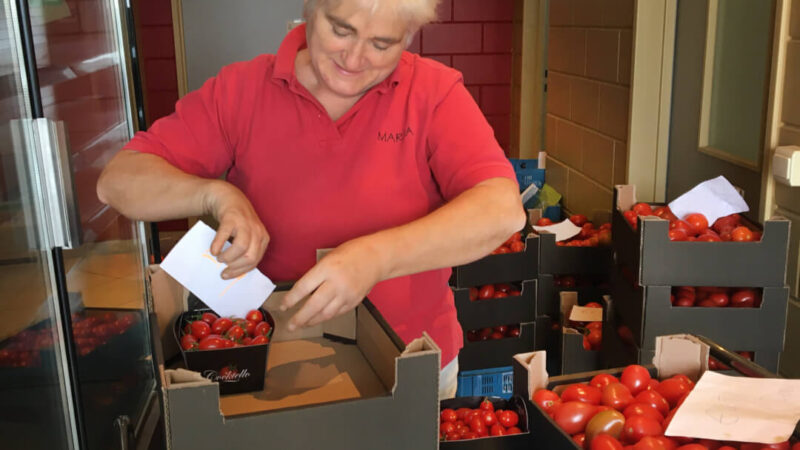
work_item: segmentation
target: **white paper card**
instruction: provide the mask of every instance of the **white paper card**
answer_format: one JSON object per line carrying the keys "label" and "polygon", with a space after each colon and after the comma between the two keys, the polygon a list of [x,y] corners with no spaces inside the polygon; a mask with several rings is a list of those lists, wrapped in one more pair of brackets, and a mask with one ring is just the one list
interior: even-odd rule
{"label": "white paper card", "polygon": [[[259,271],[254,269],[234,279],[227,280],[221,279],[221,273],[226,266],[210,254],[210,246],[217,232],[199,220],[177,243],[161,263],[161,268],[194,294],[221,317],[228,316],[244,317],[248,311],[260,307],[275,288],[274,283]],[[224,248],[230,247],[230,243],[225,242]]]}
{"label": "white paper card", "polygon": [[603,312],[602,308],[597,308],[578,306],[574,306],[569,316],[569,320],[577,322],[588,322],[603,321]]}
{"label": "white paper card", "polygon": [[680,220],[693,213],[702,213],[708,221],[710,227],[717,219],[732,214],[750,211],[748,205],[733,185],[723,176],[702,182],[670,203],[669,208]]}
{"label": "white paper card", "polygon": [[555,234],[557,242],[566,240],[579,234],[582,228],[577,226],[569,220],[565,220],[557,224],[542,226],[533,226],[534,229],[539,232],[544,231]]}
{"label": "white paper card", "polygon": [[792,433],[800,417],[800,380],[751,378],[721,375],[710,371],[706,371],[674,416],[665,434],[669,436],[681,436],[710,439],[771,444],[786,441]]}

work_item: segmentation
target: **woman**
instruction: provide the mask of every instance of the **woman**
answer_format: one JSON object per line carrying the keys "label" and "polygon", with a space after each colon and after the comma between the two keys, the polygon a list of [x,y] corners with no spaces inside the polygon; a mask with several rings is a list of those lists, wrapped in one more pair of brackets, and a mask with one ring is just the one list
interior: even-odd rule
{"label": "woman", "polygon": [[[291,328],[314,325],[350,310],[368,295],[400,337],[408,341],[427,331],[442,349],[441,397],[455,395],[458,353],[463,341],[448,283],[449,267],[470,262],[489,253],[525,224],[514,173],[457,71],[404,51],[419,27],[433,19],[437,0],[307,0],[303,10],[308,24],[290,31],[276,55],[262,55],[248,62],[232,64],[177,103],[175,113],[156,122],[148,132],[139,134],[107,165],[98,183],[98,197],[130,218],[151,221],[212,214],[220,223],[210,251],[227,265],[222,277],[233,278],[255,267],[274,280],[298,280],[283,302],[283,310],[310,296],[287,325]],[[316,264],[315,249],[335,248]],[[220,253],[223,243],[231,237],[232,246]],[[226,182],[217,178],[227,170]]]}

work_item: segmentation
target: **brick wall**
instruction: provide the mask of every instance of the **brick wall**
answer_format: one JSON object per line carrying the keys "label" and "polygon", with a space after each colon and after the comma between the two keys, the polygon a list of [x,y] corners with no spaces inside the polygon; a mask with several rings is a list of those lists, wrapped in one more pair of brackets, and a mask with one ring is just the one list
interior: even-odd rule
{"label": "brick wall", "polygon": [[466,85],[495,131],[497,139],[508,155],[511,135],[511,103],[512,57],[514,0],[442,0],[439,9],[438,20],[424,27],[410,46],[409,51],[437,60],[462,72]]}
{"label": "brick wall", "polygon": [[545,137],[549,159],[547,179],[563,196],[563,204],[567,210],[592,216],[599,211],[610,211],[614,185],[626,182],[627,148],[634,0],[551,0],[549,21],[547,110]]}

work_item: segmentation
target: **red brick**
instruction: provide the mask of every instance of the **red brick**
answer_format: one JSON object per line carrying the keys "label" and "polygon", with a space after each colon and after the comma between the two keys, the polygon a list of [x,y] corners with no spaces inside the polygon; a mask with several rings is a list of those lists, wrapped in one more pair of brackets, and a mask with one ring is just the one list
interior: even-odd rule
{"label": "red brick", "polygon": [[452,57],[449,55],[430,55],[425,58],[429,58],[437,61],[448,66],[452,67]]}
{"label": "red brick", "polygon": [[431,24],[422,29],[422,54],[429,54],[481,53],[481,49],[482,29],[481,24]]}
{"label": "red brick", "polygon": [[468,85],[467,84],[466,88],[469,92],[475,101],[478,106],[480,103],[480,86]]}
{"label": "red brick", "polygon": [[158,119],[174,112],[175,104],[178,99],[177,91],[151,91],[147,93],[147,108],[146,112],[147,120],[150,125]]}
{"label": "red brick", "polygon": [[407,51],[414,53],[420,53],[421,43],[421,31],[420,31],[415,34],[414,38],[409,46],[408,45]]}
{"label": "red brick", "polygon": [[145,78],[147,90],[177,90],[177,79],[175,61],[168,59],[150,59],[145,62]]}
{"label": "red brick", "polygon": [[453,67],[462,72],[466,83],[473,84],[510,84],[511,80],[511,76],[512,60],[511,55],[455,55],[453,58]]}
{"label": "red brick", "polygon": [[159,58],[174,58],[174,50],[173,31],[172,27],[162,26],[149,26],[141,28],[139,38],[141,45],[140,54],[142,59]]}
{"label": "red brick", "polygon": [[511,21],[513,18],[513,11],[514,9],[513,0],[453,0],[453,13],[454,21]]}
{"label": "red brick", "polygon": [[481,109],[486,115],[501,114],[510,114],[511,110],[511,89],[510,85],[504,85],[500,86],[481,86]]}
{"label": "red brick", "polygon": [[140,24],[144,26],[149,25],[168,25],[172,26],[171,5],[171,1],[161,0],[139,0],[138,4],[139,14],[138,18]]}
{"label": "red brick", "polygon": [[437,21],[442,22],[450,22],[452,19],[452,0],[442,0],[437,8]]}
{"label": "red brick", "polygon": [[495,131],[495,137],[500,145],[504,148],[504,151],[508,152],[508,148],[510,141],[511,118],[509,113],[505,115],[492,115],[486,117],[489,123]]}
{"label": "red brick", "polygon": [[513,25],[510,23],[485,23],[483,26],[483,52],[490,53],[511,52],[513,44]]}

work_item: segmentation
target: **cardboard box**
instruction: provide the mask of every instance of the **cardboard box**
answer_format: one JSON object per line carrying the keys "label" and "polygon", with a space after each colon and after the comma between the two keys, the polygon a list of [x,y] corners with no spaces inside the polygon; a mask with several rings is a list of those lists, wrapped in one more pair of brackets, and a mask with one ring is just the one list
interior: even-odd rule
{"label": "cardboard box", "polygon": [[533,322],[536,317],[537,280],[522,281],[521,296],[507,297],[470,301],[469,294],[469,288],[453,288],[456,309],[459,322],[464,330],[468,330],[486,327],[520,323]]}
{"label": "cardboard box", "polygon": [[534,235],[529,234],[525,240],[525,247],[522,252],[490,255],[471,263],[453,268],[450,280],[451,285],[457,288],[463,288],[497,283],[522,281],[536,279],[538,271],[537,265],[539,256],[539,239]]}
{"label": "cardboard box", "polygon": [[538,316],[546,315],[552,317],[558,317],[559,313],[560,292],[569,291],[575,291],[580,299],[587,299],[587,301],[599,301],[610,292],[610,285],[606,275],[577,275],[582,279],[590,279],[590,284],[579,284],[575,286],[567,287],[555,285],[554,275],[548,274],[540,274],[537,283],[538,292],[536,299],[537,304],[536,311]]}
{"label": "cardboard box", "polygon": [[557,334],[560,338],[558,349],[560,356],[560,374],[568,374],[591,371],[600,369],[602,364],[601,353],[599,350],[588,350],[584,349],[583,344],[584,334],[577,329],[569,326],[568,314],[573,306],[584,304],[590,301],[596,301],[591,299],[582,299],[579,303],[579,295],[575,292],[565,291],[560,293],[560,314],[561,332]]}
{"label": "cardboard box", "polygon": [[[607,300],[604,305],[603,346],[601,352],[602,367],[622,367],[632,364],[651,364],[655,355],[655,337],[650,341],[651,345],[640,345],[632,340],[627,342],[621,338],[618,331],[622,310],[616,307],[617,302],[613,300]],[[782,347],[766,347],[758,348],[754,347],[758,333],[745,332],[742,340],[750,342],[743,347],[730,344],[725,344],[720,341],[714,341],[733,351],[754,351],[754,362],[760,366],[772,372],[777,372]],[[692,334],[704,336],[710,339],[715,340],[701,332],[691,332]],[[736,309],[734,308],[718,308],[722,309]],[[704,309],[715,309],[713,308],[700,308]],[[726,323],[722,319],[721,324]]]}
{"label": "cardboard box", "polygon": [[452,441],[442,441],[438,447],[442,450],[529,450],[534,443],[528,424],[528,410],[531,406],[530,402],[525,401],[522,397],[513,397],[506,399],[494,397],[472,396],[468,397],[460,397],[441,401],[441,409],[450,408],[454,410],[461,408],[476,409],[485,398],[489,398],[496,410],[500,409],[515,411],[519,417],[519,422],[517,426],[523,432],[515,435],[491,436],[476,439]]}
{"label": "cardboard box", "polygon": [[544,345],[546,331],[549,327],[550,321],[549,317],[539,317],[533,322],[521,324],[519,337],[494,340],[471,342],[466,341],[466,328],[464,346],[459,353],[459,370],[465,371],[506,366],[510,365],[514,354],[528,352]]}
{"label": "cardboard box", "polygon": [[640,217],[638,230],[633,230],[622,214],[636,203],[634,185],[617,185],[614,192],[614,209],[612,219],[612,246],[616,255],[616,263],[633,268],[640,285],[684,286],[781,287],[785,285],[790,223],[786,218],[776,216],[764,223],[762,240],[758,242],[708,242],[670,241],[668,236],[669,222],[654,216]]}
{"label": "cardboard box", "polygon": [[[286,330],[275,306],[281,299],[276,293],[266,301],[265,308],[273,314],[277,326],[271,344],[265,388],[258,392],[220,397],[219,386],[195,372],[166,368],[159,362],[168,448],[174,449],[205,449],[266,447],[273,448],[319,448],[349,450],[356,448],[414,449],[438,448],[438,381],[440,365],[440,350],[426,334],[405,346],[367,299],[351,314],[354,341],[336,335],[324,325],[292,332]],[[156,267],[150,267],[149,276],[168,284],[167,276]],[[153,291],[155,301],[175,301],[164,296],[176,290]]]}
{"label": "cardboard box", "polygon": [[646,350],[653,350],[656,336],[680,333],[690,333],[704,336],[730,349],[741,350],[759,350],[779,353],[783,349],[789,294],[788,287],[763,287],[762,302],[761,307],[753,308],[719,307],[675,307],[670,302],[671,286],[653,286],[635,287],[618,273],[612,275],[612,297],[616,313],[619,317],[618,323],[629,327],[633,334],[635,344]]}
{"label": "cardboard box", "polygon": [[[709,347],[694,337],[686,335],[661,336],[656,344],[656,355],[651,374],[661,379],[681,373],[696,381],[707,368]],[[599,373],[610,373],[616,376],[621,374],[622,368],[581,373],[550,378],[545,368],[546,355],[542,351],[515,355],[513,364],[514,372],[515,394],[530,398],[531,394],[539,389],[545,388],[558,391],[558,386],[588,381]],[[533,404],[529,412],[531,430],[534,430],[533,440],[539,449],[581,449],[570,436],[557,426],[554,420],[537,405]]]}

